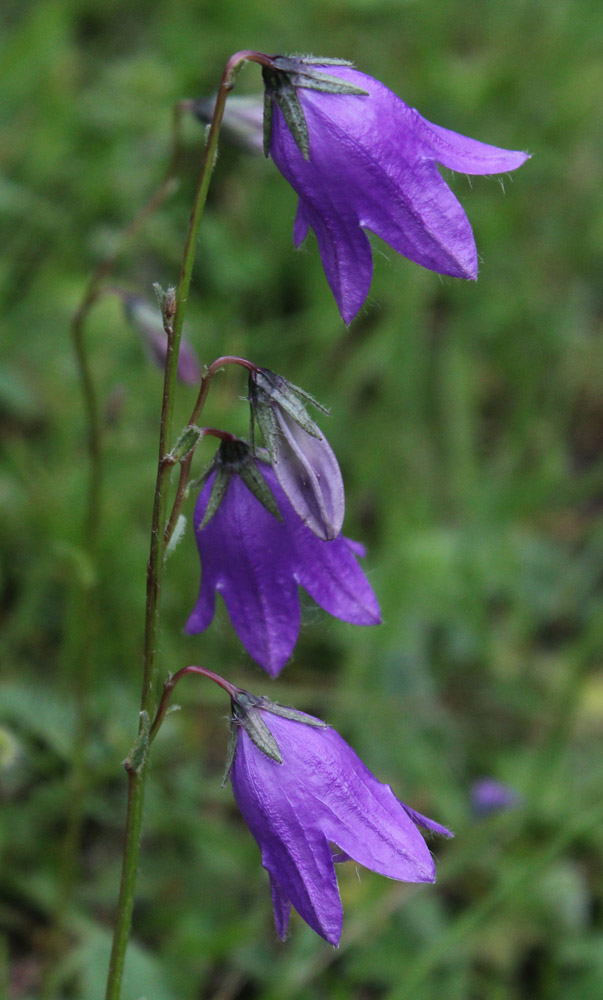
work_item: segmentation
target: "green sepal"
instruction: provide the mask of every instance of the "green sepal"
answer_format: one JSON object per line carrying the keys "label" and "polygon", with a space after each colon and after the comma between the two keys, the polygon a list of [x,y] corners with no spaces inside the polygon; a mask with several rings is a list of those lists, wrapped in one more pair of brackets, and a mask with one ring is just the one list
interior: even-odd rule
{"label": "green sepal", "polygon": [[273,464],[277,461],[278,445],[278,431],[275,416],[271,406],[259,393],[257,396],[253,397],[253,402],[250,408],[251,438],[253,447],[255,444],[254,423],[256,420],[259,425],[270,459]]}
{"label": "green sepal", "polygon": [[253,438],[253,422],[255,418],[259,424],[272,461],[276,461],[279,432],[273,410],[274,403],[284,411],[307,433],[318,440],[322,440],[323,436],[317,425],[309,416],[304,403],[308,402],[328,415],[328,410],[306,391],[267,369],[259,369],[249,376],[249,397],[251,405],[251,422]]}
{"label": "green sepal", "polygon": [[242,480],[249,490],[264,507],[281,522],[282,518],[271,490],[253,461],[250,462],[242,464],[238,470]]}
{"label": "green sepal", "polygon": [[195,425],[186,427],[177,440],[174,446],[169,454],[168,458],[175,463],[181,460],[193,451],[203,436],[203,431]]}
{"label": "green sepal", "polygon": [[[286,412],[308,433],[318,439],[322,439],[322,435],[317,426],[309,416],[301,400],[308,401],[324,412],[328,414],[328,410],[302,389],[290,383],[284,378],[266,370],[257,373],[256,384],[269,398],[275,402]],[[262,376],[266,376],[264,386],[259,380]]]}
{"label": "green sepal", "polygon": [[221,788],[224,788],[230,776],[236,752],[238,742],[239,726],[231,719],[229,730],[229,740],[227,750],[227,755],[225,763],[225,767],[221,782]]}
{"label": "green sepal", "polygon": [[[276,101],[281,109],[288,127],[305,160],[309,160],[309,136],[307,124],[302,105],[297,93],[297,89],[309,89],[342,95],[368,96],[367,91],[332,75],[320,72],[313,69],[305,70],[304,66],[321,65],[321,60],[277,56],[272,61],[272,67],[263,67],[262,72],[265,87],[263,128],[264,132],[264,156],[269,157],[272,131],[272,101]],[[331,60],[325,59],[322,65],[333,65],[350,66],[349,62],[342,60]]]}
{"label": "green sepal", "polygon": [[329,728],[328,724],[321,720],[309,717],[304,713],[271,701],[266,697],[262,696],[258,698],[258,707],[275,715],[313,727],[318,728]]}
{"label": "green sepal", "polygon": [[209,501],[203,518],[199,526],[199,530],[206,526],[218,509],[226,493],[233,470],[217,463],[215,476],[210,495]]}
{"label": "green sepal", "polygon": [[279,56],[275,57],[274,62],[278,64],[278,61],[287,59],[291,61],[302,62],[311,65],[327,65],[353,67],[353,62],[349,60],[339,58],[321,57],[300,54],[287,57]]}
{"label": "green sepal", "polygon": [[[276,101],[281,109],[288,127],[305,160],[309,160],[309,138],[307,124],[301,102],[293,85],[287,73],[275,72],[271,69],[263,68],[262,72],[265,86],[265,101]],[[264,148],[265,156],[269,154],[271,140],[272,120],[272,112],[268,120],[264,117]]]}
{"label": "green sepal", "polygon": [[241,724],[254,744],[263,754],[280,764],[284,762],[276,740],[263,720],[259,711],[261,700],[245,691],[240,691],[236,698],[232,703],[233,717],[233,725]]}
{"label": "green sepal", "polygon": [[272,123],[273,111],[272,98],[267,87],[264,92],[263,132],[263,149],[264,155],[267,159],[270,154],[270,149],[272,130]]}
{"label": "green sepal", "polygon": [[368,92],[357,86],[330,74],[322,73],[312,68],[306,71],[305,66],[313,67],[318,65],[353,66],[349,61],[329,60],[330,59],[320,60],[315,58],[278,56],[273,59],[273,66],[279,72],[286,75],[293,86],[297,88],[321,90],[321,92],[362,96],[368,96]]}
{"label": "green sepal", "polygon": [[186,499],[190,492],[202,489],[214,468],[214,461],[212,461],[199,476],[189,482],[185,495]]}
{"label": "green sepal", "polygon": [[314,72],[309,74],[303,73],[290,73],[290,79],[292,84],[295,88],[310,89],[317,90],[325,93],[329,93],[352,96],[369,96],[367,91],[355,85],[334,77],[329,74],[325,74]]}

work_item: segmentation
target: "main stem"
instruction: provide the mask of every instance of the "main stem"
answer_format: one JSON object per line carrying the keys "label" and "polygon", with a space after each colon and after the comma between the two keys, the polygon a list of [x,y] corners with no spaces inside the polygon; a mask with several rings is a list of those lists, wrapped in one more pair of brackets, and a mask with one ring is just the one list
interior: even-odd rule
{"label": "main stem", "polygon": [[198,234],[216,156],[218,136],[227,97],[234,84],[235,72],[242,63],[257,54],[245,51],[235,54],[226,65],[217,95],[213,116],[204,152],[186,239],[173,319],[165,317],[168,346],[166,358],[160,428],[158,465],[152,519],[150,553],[147,569],[147,586],[142,688],[138,739],[125,767],[128,771],[128,802],[121,882],[105,1000],[120,1000],[126,950],[131,926],[140,846],[145,785],[147,776],[148,724],[154,714],[157,680],[157,657],[159,612],[168,490],[172,465],[168,458],[173,432],[173,413],[179,348],[195,257]]}

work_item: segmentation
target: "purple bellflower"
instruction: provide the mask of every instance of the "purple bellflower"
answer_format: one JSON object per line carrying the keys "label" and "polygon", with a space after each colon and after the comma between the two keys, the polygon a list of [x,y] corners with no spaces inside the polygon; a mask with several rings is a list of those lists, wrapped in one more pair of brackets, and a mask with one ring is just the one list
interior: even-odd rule
{"label": "purple bellflower", "polygon": [[242,692],[233,701],[234,746],[230,750],[230,775],[236,802],[261,851],[263,867],[269,872],[276,928],[281,941],[286,937],[291,904],[314,931],[335,946],[341,935],[343,912],[333,863],[351,860],[392,879],[417,883],[435,881],[434,862],[418,826],[448,837],[453,835],[445,828],[411,809],[398,800],[390,786],[379,782],[340,735],[318,719]]}
{"label": "purple bellflower", "polygon": [[[316,235],[324,270],[344,322],[349,324],[366,300],[372,278],[372,251],[365,229],[375,233],[399,253],[422,266],[439,273],[469,279],[477,278],[477,253],[471,226],[461,205],[437,170],[437,164],[469,175],[492,174],[514,170],[526,161],[528,154],[494,147],[430,123],[381,83],[346,64],[302,58],[273,57],[274,69],[264,69],[268,120],[265,124],[265,149],[299,196],[293,236],[296,247],[302,243],[311,227]],[[333,78],[355,90],[334,92]]]}
{"label": "purple bellflower", "polygon": [[[340,535],[331,541],[321,540],[301,521],[281,488],[271,467],[252,456],[243,442],[236,442],[240,457],[235,463],[228,458],[226,445],[221,445],[217,460],[197,501],[194,518],[194,526],[202,567],[202,578],[199,598],[186,625],[186,631],[193,634],[204,631],[214,618],[216,591],[222,595],[236,633],[250,655],[272,676],[277,675],[291,655],[299,633],[300,621],[299,585],[323,608],[335,617],[354,624],[369,625],[381,623],[379,608],[373,591],[356,558],[365,554],[362,546]],[[214,499],[217,491],[219,495],[217,510]]]}

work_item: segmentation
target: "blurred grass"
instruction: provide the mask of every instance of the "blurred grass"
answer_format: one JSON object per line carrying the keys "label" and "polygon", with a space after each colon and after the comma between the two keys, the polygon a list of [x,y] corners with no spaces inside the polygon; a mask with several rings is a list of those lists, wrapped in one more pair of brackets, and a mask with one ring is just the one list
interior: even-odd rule
{"label": "blurred grass", "polygon": [[[382,605],[384,627],[357,631],[308,607],[295,657],[275,686],[242,653],[224,612],[205,638],[180,632],[198,591],[198,564],[190,535],[170,560],[164,598],[163,672],[199,660],[244,685],[328,718],[407,802],[456,829],[454,842],[432,844],[440,862],[437,887],[398,886],[348,864],[338,872],[346,914],[341,949],[331,950],[294,917],[288,944],[275,943],[268,889],[255,845],[219,781],[227,742],[221,693],[184,681],[177,695],[185,710],[169,719],[155,748],[126,1000],[182,998],[459,998],[599,998],[603,992],[602,622],[603,370],[601,272],[601,7],[592,0],[510,3],[325,0],[304,4],[143,2],[133,5],[57,0],[3,7],[2,96],[4,127],[0,201],[5,233],[0,270],[3,330],[0,381],[0,796],[0,983],[10,975],[11,997],[38,996],[40,961],[59,878],[57,844],[63,830],[74,708],[63,674],[67,596],[72,580],[90,572],[78,547],[86,472],[80,397],[67,329],[88,275],[160,180],[166,163],[173,102],[213,91],[227,56],[240,47],[346,56],[387,84],[433,121],[498,145],[531,150],[533,160],[501,185],[486,178],[449,177],[472,221],[483,265],[476,286],[423,272],[376,241],[375,276],[368,305],[348,333],[339,321],[312,238],[300,254],[290,244],[295,197],[270,164],[222,148],[201,239],[186,330],[205,363],[225,350],[245,354],[302,384],[333,409],[327,432],[342,464],[349,498],[346,531],[369,545],[367,568]],[[118,879],[125,796],[122,768],[136,726],[144,589],[161,380],[109,298],[92,313],[86,333],[107,418],[100,574],[101,629],[97,641],[81,876],[69,916],[72,940],[60,970],[62,996],[91,1000],[102,994]],[[114,281],[140,294],[176,279],[203,135],[188,122],[180,190],[121,259]],[[481,773],[506,781],[523,797],[520,809],[476,823],[469,808],[469,785]],[[244,383],[230,372],[214,385],[206,420],[245,433]],[[259,87],[250,67],[240,77],[243,91]],[[179,413],[185,420],[192,390],[183,389]]]}

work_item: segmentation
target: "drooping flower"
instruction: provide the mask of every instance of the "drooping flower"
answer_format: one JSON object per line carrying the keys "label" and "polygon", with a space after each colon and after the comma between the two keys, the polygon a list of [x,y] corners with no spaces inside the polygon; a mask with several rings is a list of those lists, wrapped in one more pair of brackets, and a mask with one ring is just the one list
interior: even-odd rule
{"label": "drooping flower", "polygon": [[379,782],[340,735],[321,721],[241,692],[242,697],[233,700],[233,723],[236,740],[230,774],[235,798],[242,814],[260,848],[263,866],[269,873],[277,934],[284,941],[288,926],[291,904],[314,931],[335,946],[339,943],[343,915],[334,862],[352,860],[389,878],[410,882],[434,882],[435,864],[418,826],[448,837],[450,831],[399,802],[390,786]]}
{"label": "drooping flower", "polygon": [[[264,69],[267,101],[272,115],[269,125],[269,152],[277,167],[300,197],[294,227],[294,244],[299,247],[311,226],[316,235],[325,273],[344,321],[350,323],[366,299],[372,279],[372,251],[365,229],[377,234],[396,251],[424,267],[443,274],[470,279],[477,278],[477,253],[471,226],[462,207],[438,171],[437,164],[468,174],[493,174],[515,170],[529,157],[525,152],[505,150],[479,142],[429,122],[378,81],[346,65],[330,65],[313,59],[274,57],[274,69]],[[327,86],[312,81],[313,74],[321,78],[326,73],[365,93],[327,93]]]}
{"label": "drooping flower", "polygon": [[[202,567],[200,595],[186,626],[187,633],[197,633],[207,629],[214,617],[216,592],[221,593],[236,632],[250,655],[271,675],[277,675],[293,652],[300,628],[299,585],[323,608],[335,617],[354,624],[371,625],[380,623],[379,607],[373,591],[355,556],[364,555],[364,547],[341,536],[329,541],[320,540],[298,517],[278,483],[271,467],[247,453],[242,442],[238,442],[237,461],[230,460],[225,444],[220,447],[217,462],[199,496],[194,514],[194,526]],[[214,501],[216,481],[220,498],[216,510]],[[247,485],[252,474],[258,481]],[[260,493],[263,489],[271,502]]]}
{"label": "drooping flower", "polygon": [[328,413],[311,395],[268,369],[255,369],[249,377],[249,395],[252,417],[260,426],[277,480],[297,514],[316,536],[325,540],[332,540],[341,533],[345,510],[345,498],[343,480],[337,459],[330,445],[316,424],[308,415],[305,404],[309,402]]}

